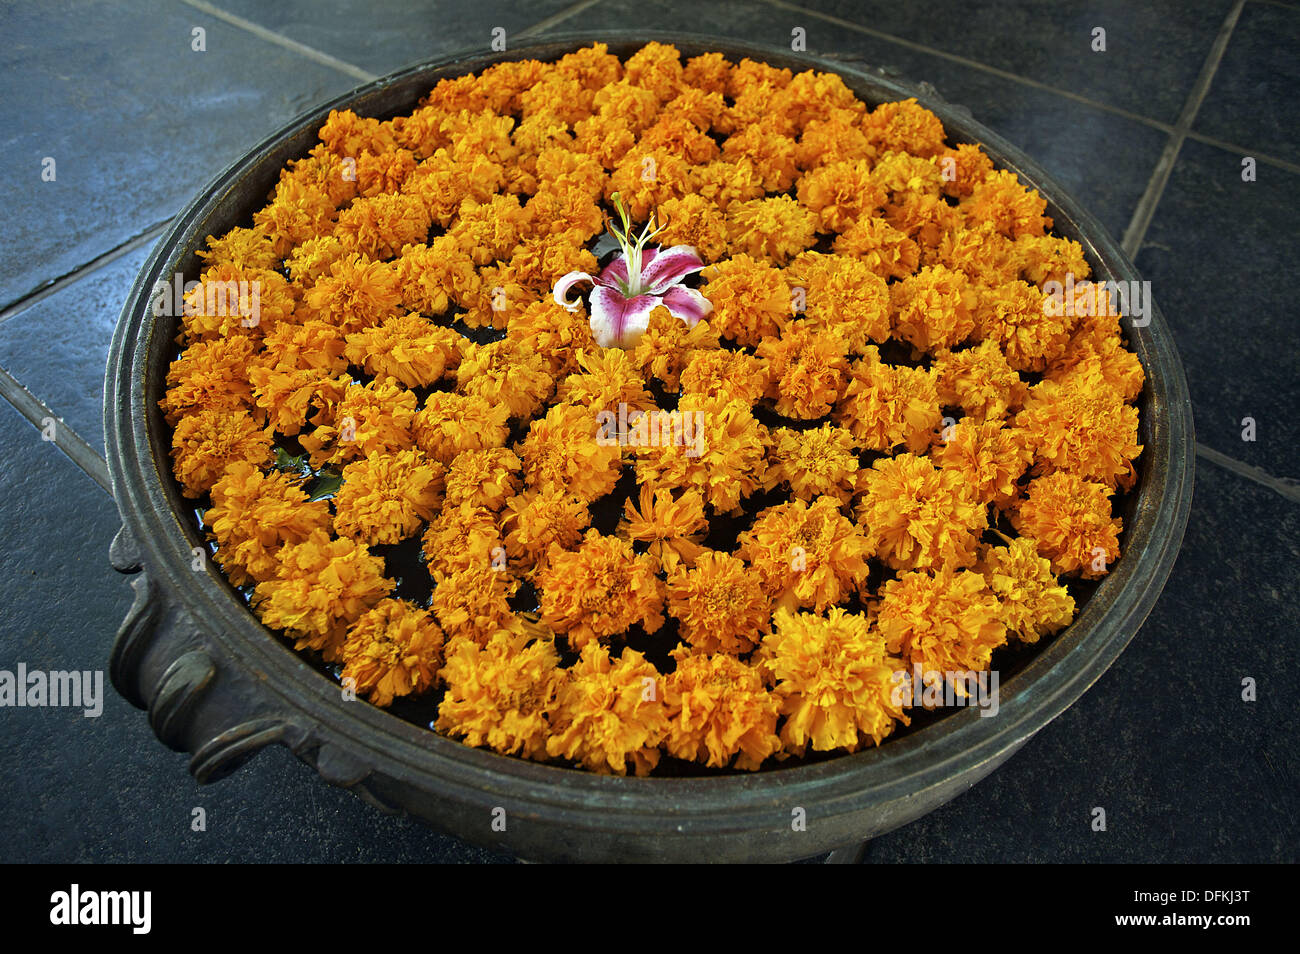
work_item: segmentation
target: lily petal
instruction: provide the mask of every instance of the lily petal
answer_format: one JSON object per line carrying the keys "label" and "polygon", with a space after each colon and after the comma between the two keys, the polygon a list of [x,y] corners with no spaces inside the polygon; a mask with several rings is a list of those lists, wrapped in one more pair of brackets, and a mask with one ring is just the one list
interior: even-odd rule
{"label": "lily petal", "polygon": [[596,342],[602,347],[630,348],[635,345],[647,328],[650,312],[662,302],[656,296],[644,295],[626,298],[616,289],[599,285],[593,289],[590,298],[590,325]]}
{"label": "lily petal", "polygon": [[625,255],[619,253],[600,273],[596,280],[596,284],[612,287],[616,287],[626,284],[628,279],[628,265]]}
{"label": "lily petal", "polygon": [[648,265],[643,264],[642,273],[642,287],[652,294],[662,294],[669,288],[675,285],[688,275],[700,270],[705,266],[696,250],[692,246],[678,245],[659,252]]}
{"label": "lily petal", "polygon": [[566,296],[567,291],[576,284],[585,281],[594,283],[594,279],[589,274],[578,271],[573,271],[562,276],[556,283],[553,290],[553,296],[556,303],[561,305],[570,311],[575,311],[579,307],[580,301],[569,301]]}
{"label": "lily petal", "polygon": [[693,326],[714,309],[711,302],[698,290],[683,286],[674,286],[662,295],[662,303],[672,314],[686,322],[689,326]]}

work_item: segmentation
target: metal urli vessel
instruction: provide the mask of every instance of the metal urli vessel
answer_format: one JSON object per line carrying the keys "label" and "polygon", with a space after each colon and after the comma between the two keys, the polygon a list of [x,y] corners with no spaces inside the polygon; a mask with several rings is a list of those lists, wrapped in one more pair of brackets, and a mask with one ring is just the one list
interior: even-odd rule
{"label": "metal urli vessel", "polygon": [[[973,142],[1047,199],[1056,234],[1081,242],[1097,281],[1138,281],[1134,267],[1103,227],[1014,146],[933,95],[848,62],[707,37],[626,32],[566,35],[492,54],[453,57],[395,73],[321,106],[271,136],[218,176],[176,219],[143,268],[117,324],[107,368],[104,413],[108,465],[123,526],[110,548],[113,566],[130,576],[136,597],[113,647],[110,672],[115,688],[147,713],[155,733],[167,746],[191,753],[190,770],[201,783],[221,779],[265,745],[283,743],[323,777],[386,810],[406,812],[470,842],[535,860],[790,861],[859,842],[918,818],[975,784],[1078,698],[1114,661],[1149,613],[1174,563],[1191,504],[1194,459],[1192,419],[1185,378],[1163,316],[1153,307],[1149,325],[1124,329],[1144,368],[1137,489],[1124,500],[1124,553],[1066,630],[1001,681],[998,716],[984,719],[971,708],[957,710],[879,748],[751,774],[693,778],[632,778],[600,776],[469,748],[367,704],[344,703],[337,688],[261,625],[211,562],[194,572],[191,549],[204,543],[170,470],[169,433],[159,407],[178,319],[154,316],[150,293],[159,280],[197,277],[205,238],[245,223],[267,194],[287,161],[307,154],[331,108],[384,118],[410,111],[440,79],[479,71],[503,59],[553,59],[599,40],[622,59],[653,39],[672,43],[687,57],[716,50],[733,61],[748,57],[791,69],[833,71],[868,105],[915,96],[941,119],[951,143]],[[493,830],[493,809],[506,809],[506,831]],[[806,820],[802,831],[790,823],[797,808]]]}

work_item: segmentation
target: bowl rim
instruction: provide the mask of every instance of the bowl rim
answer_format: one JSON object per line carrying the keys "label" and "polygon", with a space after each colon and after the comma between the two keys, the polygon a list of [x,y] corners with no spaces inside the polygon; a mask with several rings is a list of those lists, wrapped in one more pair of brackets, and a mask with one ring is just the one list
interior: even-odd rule
{"label": "bowl rim", "polygon": [[139,273],[115,328],[106,373],[104,411],[107,459],[114,498],[159,594],[197,623],[203,640],[238,670],[254,675],[258,694],[248,710],[281,712],[358,756],[370,771],[475,805],[494,793],[508,792],[520,809],[575,824],[594,813],[613,832],[739,832],[770,825],[777,812],[788,822],[790,804],[807,805],[809,815],[837,815],[937,790],[957,776],[979,777],[1076,700],[1112,664],[1149,613],[1173,566],[1190,510],[1194,467],[1192,419],[1186,381],[1165,318],[1153,304],[1148,326],[1124,330],[1147,375],[1140,401],[1143,451],[1132,519],[1125,519],[1126,550],[1068,628],[1000,687],[999,713],[991,719],[964,708],[902,738],[852,754],[754,773],[690,777],[605,776],[469,747],[368,705],[340,705],[341,693],[256,618],[211,563],[191,572],[192,549],[200,539],[171,474],[167,434],[149,386],[171,318],[152,315],[154,282],[194,269],[194,254],[215,221],[241,201],[237,194],[250,175],[305,131],[318,129],[331,110],[352,108],[362,115],[384,96],[485,68],[504,59],[549,58],[598,42],[621,55],[650,41],[672,43],[685,57],[716,50],[734,61],[745,55],[780,67],[836,72],[867,104],[913,97],[941,118],[949,143],[978,142],[993,161],[1047,198],[1056,232],[1081,242],[1097,279],[1141,280],[1134,266],[1102,225],[1022,151],[928,89],[874,74],[855,62],[704,34],[602,31],[545,35],[501,52],[459,53],[404,68],[315,106],[260,141],[208,183],[170,224]]}

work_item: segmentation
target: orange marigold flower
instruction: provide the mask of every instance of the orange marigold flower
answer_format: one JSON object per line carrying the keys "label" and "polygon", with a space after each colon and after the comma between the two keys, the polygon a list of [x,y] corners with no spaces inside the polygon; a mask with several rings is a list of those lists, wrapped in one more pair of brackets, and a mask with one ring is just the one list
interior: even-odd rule
{"label": "orange marigold flower", "polygon": [[970,222],[991,222],[1001,233],[1011,238],[1023,236],[1042,236],[1053,220],[1044,215],[1046,202],[1037,191],[1028,189],[1020,183],[1015,173],[1008,170],[997,170],[990,173],[980,182],[974,185],[970,195],[962,200],[961,208]]}
{"label": "orange marigold flower", "polygon": [[445,506],[435,514],[422,538],[422,551],[432,577],[437,583],[463,570],[487,566],[497,572],[502,563],[501,537],[495,513],[487,508],[461,504]]}
{"label": "orange marigold flower", "polygon": [[774,399],[777,412],[783,416],[808,420],[823,417],[840,398],[848,371],[847,342],[819,328],[805,318],[786,323],[777,336],[765,338],[757,346],[757,357],[762,361],[767,383],[766,395]]}
{"label": "orange marigold flower", "polygon": [[1017,481],[1028,467],[1033,455],[1024,445],[1023,437],[1013,429],[1005,428],[1001,420],[975,421],[962,420],[944,431],[945,439],[932,450],[931,459],[943,469],[954,471],[963,478],[981,501],[995,504],[1000,508],[1009,505],[1018,495]]}
{"label": "orange marigold flower", "polygon": [[416,410],[416,395],[393,382],[377,380],[365,385],[350,382],[339,399],[313,417],[314,429],[310,434],[304,432],[299,439],[302,446],[311,456],[312,465],[318,468],[327,463],[337,464],[375,453],[390,453],[411,448],[414,444],[412,425]]}
{"label": "orange marigold flower", "polygon": [[430,245],[415,244],[404,247],[395,263],[396,273],[400,282],[400,300],[408,309],[433,316],[444,314],[452,302],[465,309],[478,301],[482,293],[482,283],[469,255],[451,234],[436,237]]}
{"label": "orange marigold flower", "polygon": [[174,427],[183,415],[200,408],[233,412],[252,409],[254,401],[248,374],[257,347],[251,338],[240,336],[193,342],[169,367],[166,380],[167,389],[164,398],[158,402],[168,423]]}
{"label": "orange marigold flower", "polygon": [[949,204],[938,194],[918,194],[909,192],[895,198],[884,206],[885,220],[894,228],[911,238],[918,244],[923,262],[933,262],[937,256],[938,249],[947,237],[963,228],[963,219],[960,210]]}
{"label": "orange marigold flower", "polygon": [[332,264],[328,275],[321,276],[313,287],[305,293],[304,302],[313,316],[333,324],[345,333],[369,327],[397,314],[402,300],[402,280],[397,269],[387,263],[366,260],[355,254],[340,259]]}
{"label": "orange marigold flower", "polygon": [[370,197],[397,192],[405,180],[416,167],[417,161],[413,153],[407,149],[399,148],[378,154],[366,152],[357,157],[355,171],[359,196]]}
{"label": "orange marigold flower", "polygon": [[881,156],[871,170],[871,181],[877,192],[887,194],[896,202],[908,195],[937,195],[940,191],[944,180],[939,166],[931,160],[902,152],[888,152]]}
{"label": "orange marigold flower", "polygon": [[685,356],[685,366],[680,376],[682,395],[720,396],[749,405],[754,404],[766,389],[766,379],[761,363],[753,356],[742,351],[734,351],[720,348],[716,350],[692,351]]}
{"label": "orange marigold flower", "polygon": [[647,391],[637,362],[632,354],[619,348],[578,349],[575,356],[580,372],[571,374],[560,383],[555,396],[557,404],[569,404],[585,408],[593,413],[605,410],[617,412],[622,404],[629,410],[645,410],[653,407],[653,400]]}
{"label": "orange marigold flower", "polygon": [[181,417],[173,432],[171,454],[174,472],[186,497],[197,498],[210,489],[229,467],[238,462],[261,466],[271,459],[272,432],[270,427],[263,427],[246,411],[202,408]]}
{"label": "orange marigold flower", "polygon": [[664,110],[658,118],[642,135],[640,145],[647,150],[661,149],[694,165],[704,164],[720,156],[719,144],[686,116]]}
{"label": "orange marigold flower", "polygon": [[921,368],[889,365],[880,360],[878,348],[866,346],[864,357],[851,366],[848,384],[834,414],[834,422],[849,430],[860,446],[877,451],[890,451],[901,444],[911,451],[922,451],[928,447],[935,431],[941,423],[942,414],[934,376]]}
{"label": "orange marigold flower", "polygon": [[444,635],[429,613],[403,600],[389,598],[381,601],[360,616],[348,629],[342,652],[344,667],[341,678],[344,686],[366,696],[373,705],[387,707],[396,698],[423,693],[434,684],[441,663]]}
{"label": "orange marigold flower", "polygon": [[340,400],[350,380],[345,374],[334,378],[328,371],[316,368],[284,368],[255,365],[248,369],[249,379],[254,388],[254,399],[257,407],[268,415],[271,424],[278,433],[288,436],[296,436],[306,424],[310,414]]}
{"label": "orange marigold flower", "polygon": [[989,587],[1001,602],[1003,620],[1010,635],[1025,643],[1036,643],[1042,636],[1056,633],[1072,621],[1075,608],[1074,600],[1052,572],[1050,561],[1039,555],[1035,542],[1030,538],[1020,537],[1010,540],[1005,547],[991,547],[986,550],[978,567]]}
{"label": "orange marigold flower", "polygon": [[255,338],[291,319],[296,309],[298,290],[287,283],[283,276],[274,271],[239,267],[232,264],[222,263],[210,266],[201,273],[199,283],[184,294],[181,322],[186,342],[222,337],[249,336]]}
{"label": "orange marigold flower", "polygon": [[664,679],[664,698],[669,725],[663,748],[670,756],[705,763],[708,767],[723,768],[734,762],[737,769],[756,770],[769,757],[779,750],[781,743],[775,732],[780,702],[768,692],[758,669],[732,656],[724,654],[707,655],[678,653],[676,670]]}
{"label": "orange marigold flower", "polygon": [[592,350],[596,347],[585,308],[580,303],[573,312],[554,301],[553,296],[534,302],[510,316],[506,330],[508,339],[515,342],[524,350],[540,354],[547,359],[551,373],[558,380],[578,371],[577,352],[583,349]]}
{"label": "orange marigold flower", "polygon": [[625,632],[634,625],[640,625],[648,632],[656,632],[663,624],[664,586],[656,575],[658,561],[646,554],[636,554],[626,541],[602,535],[593,529],[587,532],[582,544],[574,551],[551,551],[549,564],[536,574],[542,621],[556,631],[566,635],[571,647],[578,650],[590,642]]}
{"label": "orange marigold flower", "polygon": [[960,351],[940,353],[931,363],[939,398],[944,406],[960,407],[977,420],[1002,419],[1008,412],[1019,408],[1028,393],[1028,389],[1016,371],[1010,367],[995,341],[986,340],[976,347]]}
{"label": "orange marigold flower", "polygon": [[855,491],[859,466],[853,438],[847,430],[827,423],[815,429],[800,431],[787,428],[777,428],[771,431],[772,443],[764,488],[772,489],[785,484],[797,498],[808,501],[820,496],[834,497],[842,504],[848,504]]}
{"label": "orange marigold flower", "polygon": [[619,159],[610,173],[605,185],[605,199],[612,200],[613,193],[619,193],[634,221],[646,221],[653,209],[672,199],[682,197],[696,192],[694,168],[689,162],[662,148],[654,149],[643,148],[639,143]]}
{"label": "orange marigold flower", "polygon": [[834,606],[825,617],[805,612],[796,614],[782,608],[775,613],[773,631],[764,638],[760,652],[762,665],[775,683],[773,693],[785,718],[780,734],[781,741],[793,754],[802,755],[810,743],[814,751],[857,751],[870,741],[877,745],[892,732],[896,722],[909,723],[899,701],[894,674],[902,664],[887,653],[884,637],[862,616]]}
{"label": "orange marigold flower", "polygon": [[836,253],[859,258],[881,278],[906,278],[917,270],[920,252],[917,243],[881,218],[862,217],[856,220],[848,226],[844,232],[836,237],[832,246]]}
{"label": "orange marigold flower", "polygon": [[1127,349],[1118,335],[1104,337],[1096,340],[1086,334],[1086,330],[1081,328],[1077,332],[1067,353],[1050,365],[1045,374],[1046,379],[1067,387],[1073,382],[1087,382],[1085,386],[1102,386],[1115,391],[1125,403],[1132,403],[1139,396],[1145,381],[1145,374],[1138,356]]}
{"label": "orange marigold flower", "polygon": [[734,161],[745,158],[752,162],[766,192],[780,193],[789,190],[799,174],[795,159],[797,148],[794,139],[783,133],[784,125],[769,114],[754,122],[744,124],[723,142],[723,158]]}
{"label": "orange marigold flower", "polygon": [[483,646],[498,630],[509,627],[515,615],[509,601],[518,588],[518,582],[499,564],[478,563],[458,569],[438,579],[431,600],[431,608],[449,636],[467,638]]}
{"label": "orange marigold flower", "polygon": [[760,578],[765,591],[783,608],[810,607],[820,612],[845,600],[854,589],[865,580],[868,572],[866,561],[873,553],[872,545],[859,528],[841,513],[836,498],[822,496],[808,504],[798,499],[763,510],[749,529],[740,534],[737,554],[747,560]]}
{"label": "orange marigold flower", "polygon": [[549,409],[544,417],[532,421],[525,437],[515,448],[522,461],[526,482],[530,488],[543,491],[564,491],[591,502],[613,490],[621,472],[621,450],[617,443],[598,439],[599,424],[593,410],[570,405],[558,405]]}
{"label": "orange marigold flower", "polygon": [[799,203],[819,216],[819,231],[841,233],[854,221],[864,215],[870,215],[884,203],[885,194],[873,175],[870,159],[856,159],[823,164],[803,175],[799,180],[797,192]]}
{"label": "orange marigold flower", "polygon": [[955,470],[939,470],[927,458],[903,453],[896,457],[877,460],[863,475],[864,495],[857,507],[858,520],[877,557],[888,567],[901,571],[964,567],[975,563],[979,538],[988,525],[987,506],[979,502],[966,477]]}
{"label": "orange marigold flower", "polygon": [[724,213],[734,203],[760,198],[765,194],[762,176],[755,162],[745,156],[734,160],[720,160],[709,163],[696,170],[696,194],[712,203]]}
{"label": "orange marigold flower", "polygon": [[354,251],[369,259],[389,259],[405,246],[423,241],[427,236],[431,220],[424,203],[416,196],[401,194],[380,194],[372,197],[359,197],[346,209],[340,213],[333,233],[349,251]]}
{"label": "orange marigold flower", "polygon": [[462,503],[499,512],[507,499],[519,491],[522,483],[518,474],[521,466],[520,460],[511,450],[500,448],[463,451],[455,458],[446,474],[446,500],[455,506]]}
{"label": "orange marigold flower", "polygon": [[329,274],[332,265],[350,253],[340,240],[331,234],[308,239],[292,249],[285,261],[285,267],[292,281],[305,289],[311,287],[323,275]]}
{"label": "orange marigold flower", "polygon": [[266,233],[260,229],[236,227],[228,231],[219,239],[211,235],[206,236],[206,249],[197,250],[195,254],[209,266],[219,264],[231,264],[239,268],[275,270],[280,266],[280,258],[276,253],[274,244]]}
{"label": "orange marigold flower", "polygon": [[860,117],[865,114],[866,107],[846,85],[838,74],[807,70],[794,75],[789,84],[780,91],[776,100],[788,120],[801,131],[809,122],[825,120],[835,115],[851,114]]}
{"label": "orange marigold flower", "polygon": [[254,227],[271,237],[277,256],[285,256],[298,244],[331,231],[337,215],[336,203],[325,190],[296,179],[285,179],[276,188],[272,202],[252,215]]}
{"label": "orange marigold flower", "polygon": [[1040,372],[1066,352],[1069,342],[1073,318],[1058,314],[1037,288],[1020,281],[1015,281],[982,291],[975,313],[979,338],[994,340],[1004,353],[1009,365],[1017,371]]}
{"label": "orange marigold flower", "polygon": [[308,318],[300,324],[283,323],[270,330],[262,340],[263,352],[258,363],[284,370],[310,368],[335,376],[346,370],[348,362],[345,353],[346,344],[335,326],[317,319]]}
{"label": "orange marigold flower", "polygon": [[499,260],[508,260],[511,251],[518,242],[527,217],[516,196],[496,195],[483,204],[473,199],[465,199],[459,208],[456,220],[447,232],[475,266],[483,266]]}
{"label": "orange marigold flower", "polygon": [[[926,673],[961,673],[983,671],[989,669],[993,650],[1006,643],[1006,630],[999,601],[978,572],[943,568],[932,574],[925,572],[906,572],[883,585],[876,621],[889,650]],[[957,697],[965,697],[968,688],[965,680],[952,680]]]}
{"label": "orange marigold flower", "polygon": [[726,92],[732,64],[720,53],[712,52],[698,55],[687,60],[682,79],[685,84],[708,93],[721,94]]}
{"label": "orange marigold flower", "polygon": [[503,447],[509,432],[508,423],[509,411],[506,407],[492,404],[480,396],[435,391],[429,394],[422,409],[413,417],[412,427],[415,443],[429,458],[448,465],[463,451]]}
{"label": "orange marigold flower", "polygon": [[565,55],[556,61],[555,68],[560,72],[574,77],[587,89],[596,90],[620,80],[623,76],[623,65],[618,57],[608,51],[608,47],[605,43],[597,42],[589,46]]}
{"label": "orange marigold flower", "polygon": [[743,560],[735,556],[712,550],[703,550],[690,568],[683,566],[668,578],[667,603],[669,614],[679,621],[681,637],[699,654],[745,654],[752,650],[769,627],[773,602],[764,591],[756,574],[749,572]]}
{"label": "orange marigold flower", "polygon": [[702,131],[708,131],[727,108],[723,93],[719,91],[687,86],[664,106],[660,117],[666,116],[683,119]]}
{"label": "orange marigold flower", "polygon": [[507,632],[495,633],[483,647],[468,639],[453,640],[447,647],[446,662],[440,673],[448,688],[439,706],[435,730],[476,747],[487,747],[499,753],[544,761],[549,728],[547,713],[553,706],[558,688],[565,678],[553,641]]}
{"label": "orange marigold flower", "polygon": [[924,262],[928,264],[938,264],[963,273],[976,284],[987,286],[998,286],[1017,279],[1020,275],[1020,261],[1016,251],[1016,243],[997,232],[990,223],[980,223],[972,227],[961,227],[944,232],[936,245],[927,247]]}
{"label": "orange marigold flower", "polygon": [[945,134],[940,119],[922,106],[913,98],[902,101],[882,103],[864,117],[863,127],[868,137],[881,153],[892,151],[905,152],[925,158],[937,155],[943,151]]}
{"label": "orange marigold flower", "polygon": [[812,119],[805,126],[799,138],[796,149],[796,162],[801,169],[812,170],[827,164],[864,159],[870,160],[875,157],[875,150],[861,127],[859,116],[849,111],[835,109],[827,119]]}
{"label": "orange marigold flower", "polygon": [[591,273],[597,272],[597,259],[584,245],[585,239],[599,231],[600,223],[598,218],[591,226],[591,232],[573,230],[548,234],[535,238],[525,238],[515,249],[509,261],[510,272],[515,281],[527,289],[540,295],[549,294],[558,280],[572,271]]}
{"label": "orange marigold flower", "polygon": [[660,756],[659,747],[669,727],[661,692],[657,691],[660,675],[641,653],[625,647],[617,661],[611,660],[607,647],[588,642],[576,664],[569,668],[558,690],[550,718],[552,735],[547,739],[547,754],[554,758],[571,759],[595,773],[625,775],[630,767],[637,775],[645,775],[657,765]]}
{"label": "orange marigold flower", "polygon": [[764,438],[749,404],[723,396],[707,397],[692,394],[681,399],[678,411],[647,415],[656,419],[659,438],[642,444],[638,450],[636,468],[638,482],[660,488],[696,489],[717,512],[734,512],[739,506],[741,499],[755,492],[761,485],[764,468]]}
{"label": "orange marigold flower", "polygon": [[1112,517],[1111,492],[1105,484],[1088,481],[1071,472],[1059,471],[1032,480],[1026,489],[1026,498],[1011,515],[1011,522],[1019,534],[1037,541],[1039,552],[1050,559],[1054,573],[1077,574],[1089,579],[1102,578],[1119,555],[1118,535],[1123,528],[1120,518]]}
{"label": "orange marigold flower", "polygon": [[777,196],[733,203],[727,210],[726,215],[730,245],[733,250],[780,265],[816,243],[817,216],[788,196]]}
{"label": "orange marigold flower", "polygon": [[907,278],[891,287],[895,333],[923,353],[952,348],[966,340],[975,331],[975,320],[972,312],[975,296],[965,275],[942,266],[926,266],[918,274]]}
{"label": "orange marigold flower", "polygon": [[1077,282],[1090,277],[1091,270],[1079,242],[1054,236],[1029,235],[1025,234],[1016,238],[1013,244],[1013,257],[1021,272],[1021,277],[1034,284],[1040,286],[1049,281],[1055,281],[1063,285],[1070,274]]}
{"label": "orange marigold flower", "polygon": [[527,351],[513,341],[507,339],[484,345],[469,343],[457,371],[457,385],[459,393],[478,396],[495,405],[504,405],[512,417],[526,418],[532,416],[552,394],[555,384],[547,362],[541,355]]}
{"label": "orange marigold flower", "polygon": [[530,578],[546,565],[553,545],[561,550],[573,550],[581,540],[584,532],[590,525],[591,515],[587,502],[576,496],[557,490],[545,492],[528,491],[507,499],[501,517],[501,524],[506,552],[511,559],[523,565],[519,572]]}
{"label": "orange marigold flower", "polygon": [[380,152],[391,150],[395,144],[390,129],[377,119],[360,117],[351,109],[341,111],[332,110],[319,132],[320,140],[330,151],[341,157],[355,156],[363,151]]}
{"label": "orange marigold flower", "polygon": [[624,77],[630,83],[653,91],[660,102],[667,102],[678,94],[685,86],[683,75],[684,71],[679,52],[673,45],[653,42],[647,44],[624,62]]}
{"label": "orange marigold flower", "polygon": [[428,460],[419,450],[411,449],[392,453],[372,453],[347,465],[342,472],[343,483],[334,497],[336,531],[370,545],[395,544],[419,531],[424,521],[431,519],[441,503],[445,470],[442,465]]}
{"label": "orange marigold flower", "polygon": [[1098,369],[1091,377],[1079,372],[1062,383],[1046,380],[1031,388],[1024,407],[1014,420],[1034,456],[1036,474],[1064,469],[1112,488],[1132,486],[1136,475],[1132,462],[1141,452],[1143,446],[1137,443],[1139,416],[1136,407],[1124,404],[1119,394],[1107,386]]}
{"label": "orange marigold flower", "polygon": [[536,275],[526,283],[540,291],[546,280],[560,277],[568,271],[594,269],[596,261],[582,245],[601,232],[604,226],[604,217],[597,202],[603,188],[603,169],[594,194],[583,185],[565,177],[554,183],[542,182],[528,202],[524,212],[529,229],[535,237],[529,251],[529,240],[522,241],[517,252],[516,268],[523,270],[527,254],[531,274]]}
{"label": "orange marigold flower", "polygon": [[327,662],[339,660],[349,626],[367,610],[389,594],[395,584],[384,576],[384,560],[370,553],[366,545],[345,537],[331,539],[327,531],[316,529],[303,542],[285,546],[280,552],[276,578],[257,583],[252,600],[252,607],[266,626],[281,630],[296,641],[295,648],[318,650]]}
{"label": "orange marigold flower", "polygon": [[666,391],[672,393],[678,391],[680,375],[689,360],[698,352],[719,349],[718,335],[711,328],[707,320],[700,320],[690,326],[663,307],[655,307],[649,316],[647,329],[637,344],[632,358],[646,378],[655,378],[662,382]]}
{"label": "orange marigold flower", "polygon": [[389,318],[380,324],[346,336],[345,354],[352,364],[381,379],[394,379],[409,388],[429,386],[457,367],[465,344],[465,339],[452,329],[438,326],[422,315],[411,313],[404,316]]}
{"label": "orange marigold flower", "polygon": [[658,238],[663,248],[684,245],[694,247],[705,262],[714,262],[726,256],[730,242],[727,218],[723,210],[714,202],[698,193],[665,201],[657,210],[657,217],[666,224]]}
{"label": "orange marigold flower", "polygon": [[976,184],[982,182],[993,169],[992,161],[977,144],[962,144],[946,149],[935,159],[943,175],[943,191],[950,197],[958,198],[970,195]]}
{"label": "orange marigold flower", "polygon": [[648,546],[645,552],[670,574],[680,565],[692,566],[704,549],[699,542],[709,528],[702,497],[695,491],[686,491],[675,499],[669,490],[652,491],[649,486],[642,486],[639,495],[639,511],[630,498],[624,502],[623,517],[618,526],[618,536]]}
{"label": "orange marigold flower", "polygon": [[325,501],[311,501],[292,476],[277,472],[265,474],[246,461],[235,461],[211,488],[212,505],[202,517],[218,547],[215,558],[235,587],[275,577],[279,551],[283,545],[302,543],[316,530],[328,531],[331,525],[329,506]]}
{"label": "orange marigold flower", "polygon": [[743,253],[706,267],[701,273],[706,282],[700,290],[714,307],[709,321],[718,333],[745,346],[757,346],[763,338],[777,333],[781,325],[791,314],[791,293],[785,277],[781,270]]}

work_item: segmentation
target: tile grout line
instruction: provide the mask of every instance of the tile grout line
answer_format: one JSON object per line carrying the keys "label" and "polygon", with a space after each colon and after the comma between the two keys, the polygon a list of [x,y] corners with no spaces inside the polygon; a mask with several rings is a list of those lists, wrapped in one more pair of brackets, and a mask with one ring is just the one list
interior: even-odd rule
{"label": "tile grout line", "polygon": [[146,230],[80,266],[52,280],[47,284],[17,299],[0,311],[0,326],[42,300],[71,285],[117,260],[157,237],[172,220],[168,219],[151,226]]}
{"label": "tile grout line", "polygon": [[228,24],[250,33],[266,41],[297,53],[320,64],[330,67],[354,78],[369,82],[379,77],[352,64],[264,27],[254,22],[233,14],[203,0],[181,0],[179,1]]}
{"label": "tile grout line", "polygon": [[1172,172],[1175,161],[1185,139],[1206,96],[1243,8],[1246,0],[1236,0],[1220,29],[1217,36],[1177,120],[1174,129],[1157,162],[1146,188],[1135,209],[1121,242],[1122,248],[1130,258],[1135,257],[1141,245]]}
{"label": "tile grout line", "polygon": [[533,35],[544,31],[566,20],[601,1],[602,0],[580,0],[576,3],[534,24],[513,34],[520,37]]}
{"label": "tile grout line", "polygon": [[1300,174],[1300,164],[1255,151],[1237,144],[1190,130],[1186,133],[1186,138],[1227,151],[1254,158],[1259,162],[1277,167],[1289,172]]}
{"label": "tile grout line", "polygon": [[77,466],[90,477],[107,493],[112,496],[111,483],[104,458],[87,443],[72,427],[68,425],[6,370],[0,366],[0,394],[25,418],[39,431],[43,429],[47,420],[52,419],[56,422],[53,443]]}
{"label": "tile grout line", "polygon": [[1068,99],[1166,133],[1172,133],[1174,126],[1115,106],[965,57],[909,40],[828,14],[802,7],[784,0],[763,0],[770,6],[805,15],[906,48],[944,59],[972,69]]}
{"label": "tile grout line", "polygon": [[1292,478],[1277,477],[1262,468],[1239,461],[1200,442],[1196,442],[1196,455],[1225,470],[1272,490],[1291,502],[1300,503],[1300,482]]}

